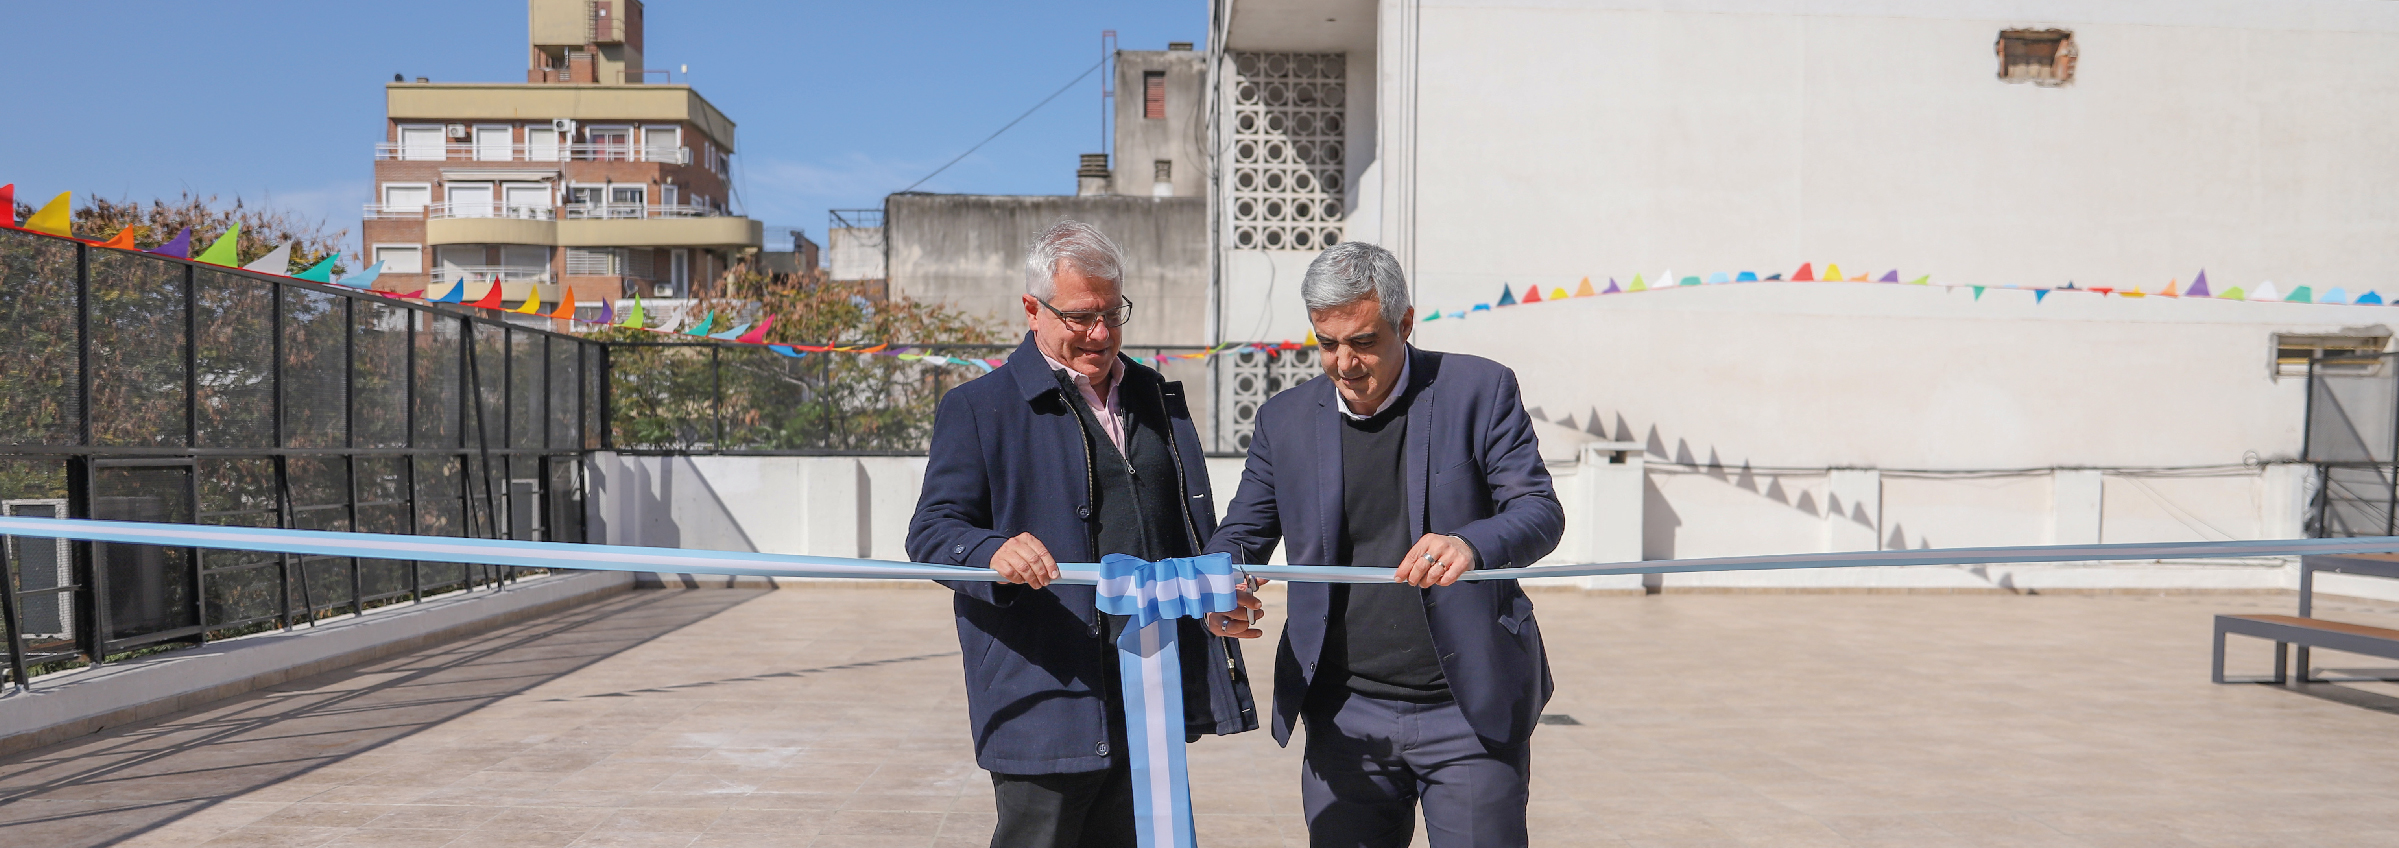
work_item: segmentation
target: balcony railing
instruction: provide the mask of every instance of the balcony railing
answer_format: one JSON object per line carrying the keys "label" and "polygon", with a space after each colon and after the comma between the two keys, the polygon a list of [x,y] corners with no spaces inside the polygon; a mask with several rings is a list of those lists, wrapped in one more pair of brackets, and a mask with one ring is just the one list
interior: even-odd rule
{"label": "balcony railing", "polygon": [[434,144],[385,142],[375,145],[375,158],[380,161],[509,162],[618,161],[690,165],[693,157],[688,147],[652,146],[628,143],[599,143],[530,145],[521,143],[503,144],[451,143]]}
{"label": "balcony railing", "polygon": [[708,207],[677,204],[666,205],[624,204],[579,204],[560,207],[527,205],[506,206],[487,202],[453,202],[402,206],[364,204],[363,217],[368,220],[404,220],[470,218],[505,218],[525,220],[550,221],[561,219],[578,220],[652,219],[721,217],[730,213]]}
{"label": "balcony railing", "polygon": [[435,282],[448,283],[464,278],[471,286],[496,282],[505,284],[516,283],[526,283],[546,285],[554,282],[549,269],[545,267],[507,266],[463,266],[452,264],[443,264],[436,269]]}

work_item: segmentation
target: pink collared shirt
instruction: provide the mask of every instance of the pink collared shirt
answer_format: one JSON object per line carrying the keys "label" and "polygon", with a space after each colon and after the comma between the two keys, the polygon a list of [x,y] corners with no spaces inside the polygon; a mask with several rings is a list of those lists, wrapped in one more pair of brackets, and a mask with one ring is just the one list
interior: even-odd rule
{"label": "pink collared shirt", "polygon": [[1125,428],[1125,417],[1121,403],[1121,385],[1126,371],[1121,360],[1112,362],[1112,369],[1107,379],[1107,395],[1104,402],[1097,392],[1091,379],[1045,354],[1043,358],[1054,371],[1065,372],[1093,411],[1103,430],[1121,455],[1126,451]]}

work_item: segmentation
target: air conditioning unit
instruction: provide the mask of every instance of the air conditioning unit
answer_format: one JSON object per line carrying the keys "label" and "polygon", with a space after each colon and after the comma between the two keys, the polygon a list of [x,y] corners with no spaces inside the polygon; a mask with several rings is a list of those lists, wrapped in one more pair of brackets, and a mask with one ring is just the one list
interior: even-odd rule
{"label": "air conditioning unit", "polygon": [[455,123],[445,125],[446,138],[460,140],[465,140],[468,136],[466,124]]}
{"label": "air conditioning unit", "polygon": [[553,130],[561,134],[570,134],[575,130],[576,123],[573,119],[555,119],[551,122]]}

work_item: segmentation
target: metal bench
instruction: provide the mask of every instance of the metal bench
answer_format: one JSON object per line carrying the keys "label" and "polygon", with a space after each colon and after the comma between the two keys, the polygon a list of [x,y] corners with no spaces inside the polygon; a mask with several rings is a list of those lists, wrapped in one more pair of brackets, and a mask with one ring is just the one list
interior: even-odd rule
{"label": "metal bench", "polygon": [[2273,683],[2282,684],[2288,680],[2285,645],[2294,646],[2299,681],[2317,682],[2310,674],[2309,649],[2319,648],[2399,660],[2399,630],[2312,618],[2314,576],[2318,571],[2399,579],[2399,555],[2302,556],[2297,615],[2217,615],[2215,621],[2212,681],[2224,684],[2226,635],[2237,634],[2275,641]]}

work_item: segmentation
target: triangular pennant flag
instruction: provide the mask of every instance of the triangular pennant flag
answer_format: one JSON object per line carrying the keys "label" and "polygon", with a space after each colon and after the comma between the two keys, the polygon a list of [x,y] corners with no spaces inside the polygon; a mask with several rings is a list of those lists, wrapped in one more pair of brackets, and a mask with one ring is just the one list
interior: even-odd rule
{"label": "triangular pennant flag", "polygon": [[[2343,304],[2348,303],[2350,299],[2344,288],[2336,287],[2327,291],[2317,302],[2329,304]],[[2302,287],[2303,292],[2306,287]]]}
{"label": "triangular pennant flag", "polygon": [[632,309],[627,312],[617,326],[637,329],[646,328],[646,318],[642,302],[637,293],[634,297],[634,303]]}
{"label": "triangular pennant flag", "polygon": [[[511,312],[522,314],[540,314],[540,300],[537,285],[530,285],[528,289],[528,297],[519,307]],[[498,285],[497,280],[494,287]]]}
{"label": "triangular pennant flag", "polygon": [[2383,298],[2376,291],[2370,291],[2360,296],[2354,301],[2356,305],[2380,305],[2384,303]]}
{"label": "triangular pennant flag", "polygon": [[2036,300],[2037,304],[2042,301],[2050,290],[2044,289],[2035,290]]}
{"label": "triangular pennant flag", "polygon": [[2114,290],[2112,287],[2091,287],[2090,291],[2096,292],[2100,294],[2104,297]]}
{"label": "triangular pennant flag", "polygon": [[2130,292],[2119,292],[2117,296],[2124,297],[2137,298],[2147,296],[2137,284]]}
{"label": "triangular pennant flag", "polygon": [[613,307],[613,298],[601,298],[601,311],[596,323],[604,326],[615,324],[615,317]]}
{"label": "triangular pennant flag", "polygon": [[1847,279],[1848,282],[1870,282],[1868,274],[1862,273]]}
{"label": "triangular pennant flag", "polygon": [[1599,294],[1609,294],[1620,293],[1622,290],[1612,277],[1608,279],[1607,288]]}
{"label": "triangular pennant flag", "polygon": [[137,225],[130,225],[120,229],[115,236],[104,242],[99,243],[95,246],[129,250],[138,250],[135,240],[139,231],[144,228]]}
{"label": "triangular pennant flag", "polygon": [[1911,285],[1924,285],[1929,286],[1929,275],[1927,274],[1907,282]]}
{"label": "triangular pennant flag", "polygon": [[575,318],[578,306],[571,288],[566,288],[561,302],[555,311],[548,316],[555,319],[571,319]]}
{"label": "triangular pennant flag", "polygon": [[1491,311],[1491,304],[1485,303],[1477,303],[1468,311]]}
{"label": "triangular pennant flag", "polygon": [[2266,281],[2253,290],[2247,293],[2247,299],[2255,301],[2273,301],[2282,299],[2281,294],[2271,281]]}
{"label": "triangular pennant flag", "polygon": [[[191,228],[183,227],[175,237],[166,242],[147,251],[151,253],[179,258],[189,258],[190,245],[192,236]],[[37,212],[36,219],[41,216]]]}
{"label": "triangular pennant flag", "polygon": [[292,245],[285,243],[256,260],[244,266],[243,270],[280,276],[288,275]]}
{"label": "triangular pennant flag", "polygon": [[1823,272],[1821,276],[1822,280],[1827,281],[1845,281],[1842,276],[1838,268],[1837,264],[1829,264]]}
{"label": "triangular pennant flag", "polygon": [[[1581,280],[1578,288],[1572,296],[1579,297],[1595,296],[1597,293],[1593,288],[1587,276]],[[1614,282],[1611,279],[1611,288]]]}
{"label": "triangular pennant flag", "polygon": [[1886,283],[1894,283],[1899,282],[1899,277],[1896,269],[1892,269],[1876,281]]}
{"label": "triangular pennant flag", "polygon": [[1512,292],[1511,287],[1507,284],[1503,282],[1503,293],[1500,299],[1495,304],[1501,306],[1515,305],[1518,302]]}
{"label": "triangular pennant flag", "polygon": [[[65,237],[71,237],[71,227],[70,192],[63,192],[30,216],[23,225],[24,229]],[[11,206],[13,216],[13,196]]]}
{"label": "triangular pennant flag", "polygon": [[1790,278],[1790,281],[1814,281],[1811,263],[1803,263],[1793,274]]}
{"label": "triangular pennant flag", "polygon": [[766,334],[773,324],[776,316],[768,315],[755,329],[736,338],[738,342],[754,344],[764,344]]}
{"label": "triangular pennant flag", "polygon": [[0,225],[15,227],[17,223],[15,216],[14,183],[0,185]]}
{"label": "triangular pennant flag", "polygon": [[1422,321],[1429,321],[1438,320],[1442,314],[1440,311],[1436,310],[1419,319]]}
{"label": "triangular pennant flag", "polygon": [[1301,344],[1306,347],[1317,347],[1319,343],[1312,330],[1307,331]]}
{"label": "triangular pennant flag", "polygon": [[2312,302],[2311,286],[2301,285],[2294,288],[2290,294],[2283,299],[2287,302],[2307,303]]}
{"label": "triangular pennant flag", "polygon": [[1985,287],[1981,286],[1970,286],[1973,292],[1973,298],[1978,301],[1984,292]]}
{"label": "triangular pennant flag", "polygon": [[2176,290],[2177,281],[2171,279],[2168,285],[2157,296],[2168,297],[2178,297]]}
{"label": "triangular pennant flag", "polygon": [[737,327],[720,332],[708,334],[709,338],[728,340],[733,340],[750,329],[751,324],[746,323]]}
{"label": "triangular pennant flag", "polygon": [[699,337],[706,337],[713,326],[715,319],[714,311],[710,309],[698,324],[683,333],[687,335]]}
{"label": "triangular pennant flag", "polygon": [[1706,283],[1711,284],[1721,284],[1728,283],[1732,281],[1730,276],[1724,272],[1715,272],[1707,276]]}
{"label": "triangular pennant flag", "polygon": [[1702,279],[1697,276],[1686,276],[1680,280],[1679,285],[1686,286],[1696,286],[1702,284]]}
{"label": "triangular pennant flag", "polygon": [[439,297],[429,299],[429,302],[438,303],[464,304],[463,295],[467,281],[461,277],[449,287],[447,291]]}
{"label": "triangular pennant flag", "polygon": [[2246,296],[2243,290],[2236,286],[2226,290],[2218,299],[2243,300],[2247,300]]}
{"label": "triangular pennant flag", "polygon": [[2075,283],[2070,280],[2063,288],[2062,290],[2073,291],[2078,290]]}
{"label": "triangular pennant flag", "polygon": [[1626,290],[1630,292],[1637,292],[1646,290],[1647,287],[1641,275],[1636,272],[1636,276]]}
{"label": "triangular pennant flag", "polygon": [[2209,288],[2204,270],[2201,270],[2190,287],[2186,289],[2183,296],[2188,297],[2212,297]]}
{"label": "triangular pennant flag", "polygon": [[[805,352],[798,351],[789,345],[775,344],[769,344],[768,348],[780,355],[791,358],[800,358],[807,356]],[[968,360],[952,358],[950,364],[977,364],[980,360]]]}
{"label": "triangular pennant flag", "polygon": [[1561,287],[1553,287],[1549,297],[1551,301],[1565,299],[1569,296],[1565,290]]}
{"label": "triangular pennant flag", "polygon": [[1461,319],[1466,316],[1466,312],[1450,312],[1448,314],[1451,319]]}
{"label": "triangular pennant flag", "polygon": [[237,247],[241,226],[237,221],[206,249],[193,258],[199,262],[226,267],[235,267],[238,263]]}
{"label": "triangular pennant flag", "polygon": [[329,255],[293,277],[300,280],[323,283],[330,283],[336,265],[341,257],[340,252]]}
{"label": "triangular pennant flag", "polygon": [[1541,290],[1537,284],[1527,286],[1529,287],[1521,303],[1539,303],[1543,299]]}
{"label": "triangular pennant flag", "polygon": [[503,286],[500,280],[495,278],[489,282],[485,294],[471,305],[479,308],[497,310],[503,308]]}
{"label": "triangular pennant flag", "polygon": [[1754,282],[1759,281],[1759,278],[1754,272],[1745,270],[1738,273],[1734,278],[1733,282]]}
{"label": "triangular pennant flag", "polygon": [[337,284],[362,290],[370,288],[383,270],[384,266],[382,262],[377,262],[357,274],[338,279]]}

